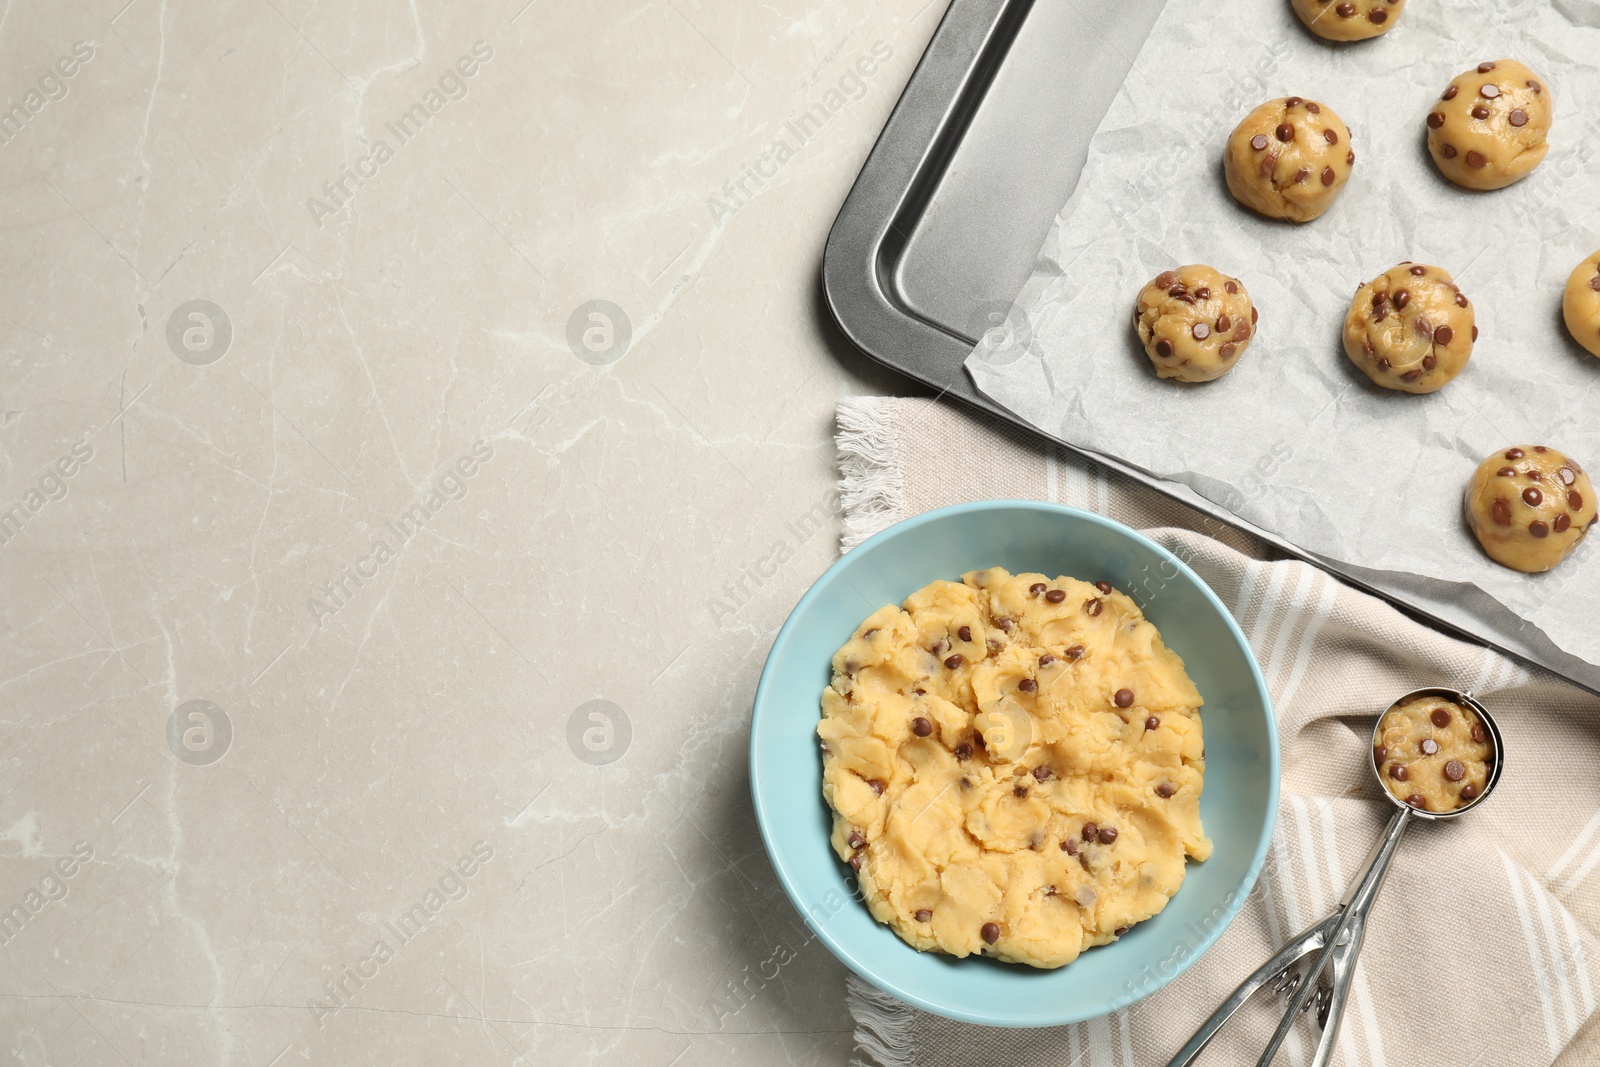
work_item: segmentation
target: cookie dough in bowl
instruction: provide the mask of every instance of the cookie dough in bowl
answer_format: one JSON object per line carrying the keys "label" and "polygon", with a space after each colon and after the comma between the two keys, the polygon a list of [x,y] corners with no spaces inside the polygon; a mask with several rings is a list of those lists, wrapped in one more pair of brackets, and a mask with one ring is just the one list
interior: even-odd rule
{"label": "cookie dough in bowl", "polygon": [[1569,278],[1565,288],[1562,307],[1565,324],[1572,337],[1591,354],[1600,356],[1600,250],[1578,265]]}
{"label": "cookie dough in bowl", "polygon": [[1517,60],[1504,59],[1485,62],[1453,79],[1426,116],[1428,149],[1441,173],[1453,183],[1472,190],[1491,190],[1505,187],[1528,175],[1546,156],[1553,109],[1550,89],[1543,79]]}
{"label": "cookie dough in bowl", "polygon": [[1367,39],[1385,33],[1395,25],[1404,7],[1405,0],[1292,0],[1292,8],[1306,27],[1319,36],[1332,41],[1351,41]]}
{"label": "cookie dough in bowl", "polygon": [[1327,210],[1349,179],[1355,158],[1348,128],[1332,110],[1319,102],[1295,96],[1267,101],[1248,114],[1230,135],[1224,154],[1225,177],[1231,194],[1243,205],[1263,215],[1298,222],[1314,220]]}
{"label": "cookie dough in bowl", "polygon": [[1580,465],[1562,452],[1544,445],[1513,446],[1488,457],[1477,469],[1467,487],[1464,506],[1467,522],[1486,553],[1498,563],[1521,572],[1543,572],[1557,565],[1579,544],[1596,520],[1596,498],[1593,485]]}
{"label": "cookie dough in bowl", "polygon": [[1140,340],[1159,377],[1187,382],[1213,381],[1236,365],[1249,343],[1259,317],[1242,282],[1203,265],[1190,265],[1162,272],[1141,290],[1134,311],[1134,324]]}
{"label": "cookie dough in bowl", "polygon": [[1132,599],[1107,584],[992,568],[923,587],[897,606],[871,614],[834,657],[832,682],[822,696],[823,796],[833,812],[832,848],[853,868],[870,914],[915,948],[963,957],[976,953],[1040,968],[1058,968],[1162,911],[1185,880],[1187,859],[1205,860],[1213,850],[1198,816],[1205,767],[1199,690]]}
{"label": "cookie dough in bowl", "polygon": [[1427,694],[1407,697],[1390,708],[1378,722],[1373,758],[1384,786],[1398,799],[1424,812],[1443,813],[1455,811],[1477,800],[1485,791],[1496,755],[1490,732],[1474,711],[1453,701]]}
{"label": "cookie dough in bowl", "polygon": [[1418,394],[1434,392],[1455,378],[1467,365],[1477,333],[1472,305],[1443,268],[1405,261],[1357,288],[1344,324],[1343,339],[1346,355],[1371,381],[1384,388]]}

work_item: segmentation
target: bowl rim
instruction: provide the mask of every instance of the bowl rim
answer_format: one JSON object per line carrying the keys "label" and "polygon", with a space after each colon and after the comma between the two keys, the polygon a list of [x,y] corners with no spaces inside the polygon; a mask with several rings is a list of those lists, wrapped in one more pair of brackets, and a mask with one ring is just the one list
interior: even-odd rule
{"label": "bowl rim", "polygon": [[[818,576],[788,615],[767,655],[752,705],[748,772],[753,805],[763,845],[788,899],[812,933],[853,973],[881,991],[920,1009],[952,1020],[1003,1028],[1023,1028],[1067,1025],[1102,1017],[1152,995],[1178,977],[1209,951],[1240,913],[1258,881],[1275,832],[1281,789],[1281,757],[1274,704],[1255,652],[1235,618],[1208,583],[1174,553],[1130,527],[1097,513],[1052,502],[1004,498],[960,503],[924,512],[890,525],[843,554]],[[1177,967],[1136,993],[1120,995],[1086,1013],[1064,1004],[1059,1012],[1035,1016],[1000,1018],[929,1000],[882,980],[869,963],[811,919],[779,849],[775,848],[757,772],[757,736],[772,679],[772,664],[786,646],[803,612],[854,555],[914,529],[974,511],[1028,509],[1072,517],[1107,529],[1148,548],[1188,577],[1217,611],[1244,656],[1265,712],[1270,778],[1266,803],[1267,817],[1249,865],[1219,921]]]}

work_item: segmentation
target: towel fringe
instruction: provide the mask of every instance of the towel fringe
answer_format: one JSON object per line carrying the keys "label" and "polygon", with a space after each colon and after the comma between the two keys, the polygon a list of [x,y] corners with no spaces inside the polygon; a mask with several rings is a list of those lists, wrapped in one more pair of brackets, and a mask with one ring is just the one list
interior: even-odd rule
{"label": "towel fringe", "polygon": [[914,1012],[909,1006],[850,974],[847,979],[846,997],[849,1010],[858,1024],[854,1034],[857,1049],[868,1058],[854,1060],[853,1067],[915,1067]]}
{"label": "towel fringe", "polygon": [[899,520],[904,512],[904,487],[898,460],[898,438],[893,419],[894,397],[851,396],[840,399],[837,408],[837,432],[835,438],[841,475],[841,551],[848,551],[875,533]]}

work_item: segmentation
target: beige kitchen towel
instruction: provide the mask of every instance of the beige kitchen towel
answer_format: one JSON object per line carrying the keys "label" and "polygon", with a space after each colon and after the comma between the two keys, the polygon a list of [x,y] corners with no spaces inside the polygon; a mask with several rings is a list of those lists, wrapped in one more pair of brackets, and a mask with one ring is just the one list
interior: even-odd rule
{"label": "beige kitchen towel", "polygon": [[[1490,803],[1459,822],[1419,826],[1407,835],[1372,917],[1334,1062],[1345,1067],[1600,1065],[1600,699],[1491,652],[1441,635],[1300,561],[1270,559],[1253,540],[1100,468],[948,404],[922,399],[859,397],[841,401],[838,416],[846,549],[897,520],[951,503],[999,497],[1051,500],[1099,512],[1145,532],[1189,563],[1229,606],[1253,645],[1273,694],[1283,752],[1282,803],[1267,865],[1244,910],[1212,949],[1169,985],[1125,1010],[1083,1024],[1049,1029],[1000,1030],[957,1023],[911,1008],[852,976],[847,989],[862,1063],[884,1067],[1005,1064],[1009,1067],[1129,1067],[1164,1064],[1222,999],[1282,944],[1333,908],[1392,813],[1367,769],[1373,718],[1398,694],[1431,683],[1472,690],[1492,708],[1505,733],[1505,775]],[[1283,1007],[1263,994],[1231,1023],[1201,1062],[1221,1067],[1254,1063]],[[1305,1064],[1316,1041],[1310,1023],[1302,1023],[1277,1063]]]}

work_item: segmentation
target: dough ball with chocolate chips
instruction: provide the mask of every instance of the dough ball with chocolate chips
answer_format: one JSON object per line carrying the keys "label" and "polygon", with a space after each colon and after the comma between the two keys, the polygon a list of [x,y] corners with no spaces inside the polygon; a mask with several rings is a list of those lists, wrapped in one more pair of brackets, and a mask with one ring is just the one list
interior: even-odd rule
{"label": "dough ball with chocolate chips", "polygon": [[1331,109],[1314,101],[1292,96],[1266,102],[1247,115],[1230,135],[1224,155],[1225,176],[1230,192],[1243,205],[1265,216],[1299,222],[1311,221],[1326,211],[1350,177],[1355,158],[1348,128]]}
{"label": "dough ball with chocolate chips", "polygon": [[1546,83],[1519,61],[1506,59],[1485,62],[1455,78],[1426,115],[1428,149],[1442,174],[1456,185],[1475,190],[1501,189],[1525,177],[1545,158],[1552,117],[1551,91]]}
{"label": "dough ball with chocolate chips", "polygon": [[1576,547],[1596,520],[1596,497],[1590,480],[1578,463],[1553,447],[1529,445],[1512,447],[1491,455],[1477,468],[1466,490],[1465,511],[1468,523],[1486,553],[1501,565],[1523,572],[1543,572],[1556,566]]}
{"label": "dough ball with chocolate chips", "polygon": [[1306,27],[1319,36],[1332,41],[1351,41],[1367,39],[1382,34],[1394,26],[1404,8],[1405,0],[1292,0],[1292,7]]}
{"label": "dough ball with chocolate chips", "polygon": [[1578,265],[1569,278],[1563,296],[1563,315],[1567,328],[1575,340],[1590,353],[1600,357],[1600,250]]}
{"label": "dough ball with chocolate chips", "polygon": [[1345,351],[1352,362],[1376,384],[1388,389],[1418,394],[1434,392],[1452,380],[1466,367],[1477,335],[1472,304],[1441,267],[1407,262],[1392,268],[1358,288],[1346,318],[1343,334]]}
{"label": "dough ball with chocolate chips", "polygon": [[1187,265],[1158,275],[1140,291],[1134,315],[1137,334],[1159,377],[1188,382],[1213,381],[1236,365],[1253,335],[1258,315],[1242,282],[1204,265]]}

